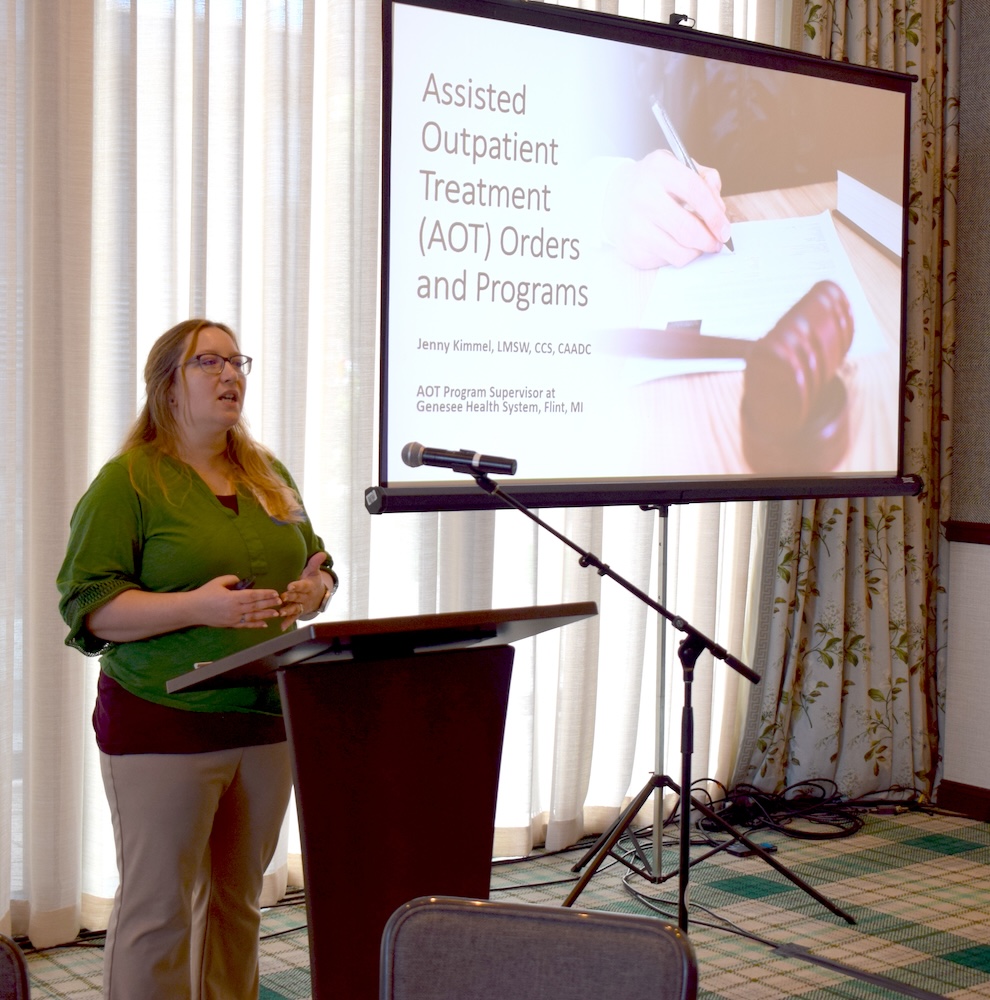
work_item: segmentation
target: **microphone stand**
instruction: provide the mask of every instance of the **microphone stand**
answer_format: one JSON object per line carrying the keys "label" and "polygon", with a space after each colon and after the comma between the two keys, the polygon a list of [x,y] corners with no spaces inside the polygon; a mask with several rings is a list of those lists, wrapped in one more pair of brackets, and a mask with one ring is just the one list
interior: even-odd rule
{"label": "microphone stand", "polygon": [[[713,810],[690,795],[694,721],[691,701],[694,669],[698,657],[706,650],[754,684],[762,680],[758,674],[679,616],[673,614],[590,552],[582,548],[546,522],[520,501],[505,492],[483,472],[470,471],[480,488],[524,514],[577,553],[581,567],[594,567],[600,576],[607,576],[661,615],[686,636],[679,643],[678,654],[683,670],[684,692],[681,733],[681,781],[679,786],[668,776],[654,774],[612,826],[571,870],[576,872],[592,861],[564,902],[563,906],[571,906],[604,861],[611,853],[651,794],[658,788],[669,787],[679,796],[678,926],[685,933],[688,929],[687,896],[690,862],[690,814],[693,807],[732,838],[706,854],[706,858],[738,841],[819,903],[852,925],[856,920],[825,897]],[[620,855],[614,857],[638,874],[645,874]]]}

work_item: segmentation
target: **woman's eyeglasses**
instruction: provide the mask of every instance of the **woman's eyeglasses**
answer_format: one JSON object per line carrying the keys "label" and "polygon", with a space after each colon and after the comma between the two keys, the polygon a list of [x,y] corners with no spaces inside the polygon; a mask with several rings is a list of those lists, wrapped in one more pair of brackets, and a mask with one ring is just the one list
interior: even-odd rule
{"label": "woman's eyeglasses", "polygon": [[239,354],[227,357],[212,353],[203,353],[190,358],[185,364],[198,364],[202,370],[211,375],[218,375],[222,373],[226,364],[230,363],[238,374],[246,375],[250,372],[253,358]]}

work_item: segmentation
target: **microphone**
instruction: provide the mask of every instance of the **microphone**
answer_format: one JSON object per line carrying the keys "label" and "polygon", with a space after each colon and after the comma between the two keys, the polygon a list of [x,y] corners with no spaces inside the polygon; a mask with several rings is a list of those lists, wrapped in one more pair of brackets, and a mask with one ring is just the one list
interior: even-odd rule
{"label": "microphone", "polygon": [[503,475],[514,475],[517,467],[517,460],[506,458],[479,454],[466,449],[455,451],[428,448],[417,442],[410,442],[401,449],[402,461],[408,466],[416,468],[423,465],[449,469],[460,472]]}

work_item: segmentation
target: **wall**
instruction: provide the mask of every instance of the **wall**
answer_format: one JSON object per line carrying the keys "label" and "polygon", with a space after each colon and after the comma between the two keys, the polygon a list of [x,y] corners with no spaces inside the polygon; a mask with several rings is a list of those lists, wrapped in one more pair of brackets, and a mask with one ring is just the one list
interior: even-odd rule
{"label": "wall", "polygon": [[987,737],[990,702],[990,620],[986,596],[990,591],[990,345],[990,161],[990,6],[986,0],[966,0],[953,8],[960,19],[962,49],[960,89],[960,168],[957,233],[956,346],[952,416],[954,451],[952,465],[951,520],[947,526],[949,544],[949,632],[947,656],[943,778],[938,791],[938,804],[990,820],[990,741]]}

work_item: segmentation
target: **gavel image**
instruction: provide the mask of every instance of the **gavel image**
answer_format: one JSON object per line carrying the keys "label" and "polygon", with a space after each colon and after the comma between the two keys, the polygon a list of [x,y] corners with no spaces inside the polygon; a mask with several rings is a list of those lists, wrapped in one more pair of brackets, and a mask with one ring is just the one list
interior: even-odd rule
{"label": "gavel image", "polygon": [[838,373],[853,340],[854,324],[850,303],[841,288],[832,281],[819,281],[788,310],[765,336],[756,341],[700,334],[700,323],[671,323],[663,330],[617,330],[616,346],[620,353],[671,359],[710,358],[745,359],[741,408],[741,429],[743,453],[754,473],[788,474],[799,460],[802,472],[830,470],[838,464],[848,448],[849,426],[845,387]]}
{"label": "gavel image", "polygon": [[849,444],[849,420],[845,386],[837,374],[853,340],[854,325],[850,304],[842,289],[831,280],[816,283],[778,322],[766,336],[752,345],[747,358],[741,407],[742,446],[745,457],[755,472],[787,474],[798,458],[804,468],[826,472],[838,465]]}

